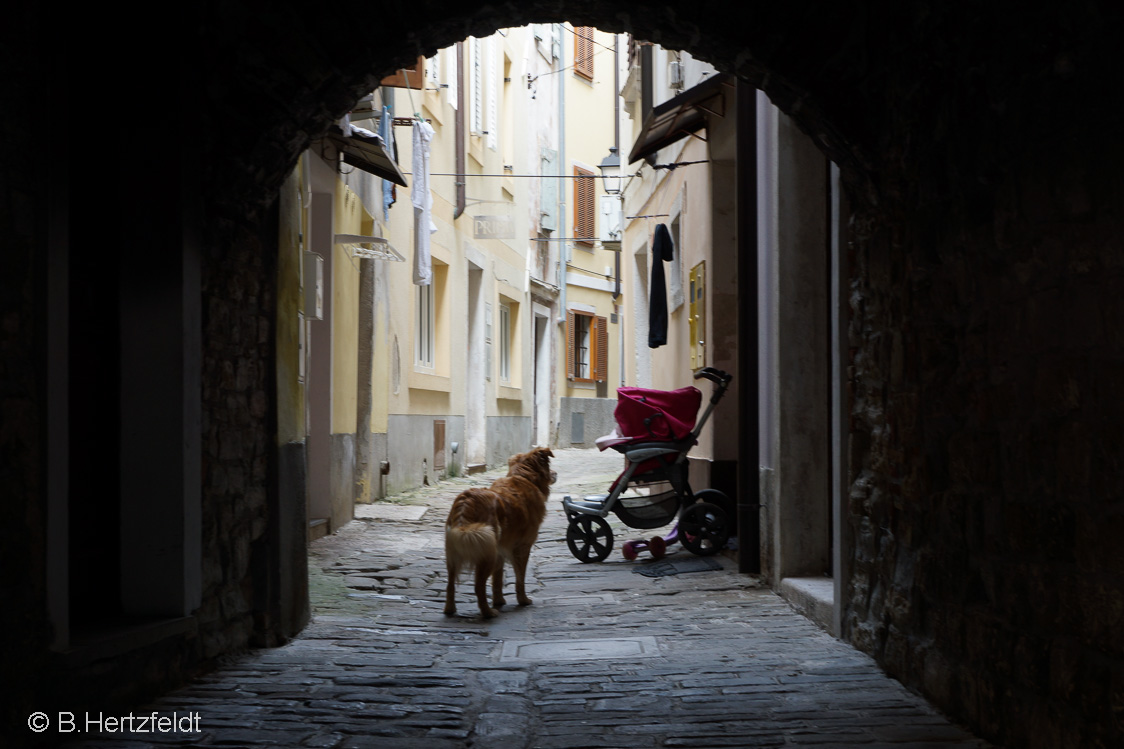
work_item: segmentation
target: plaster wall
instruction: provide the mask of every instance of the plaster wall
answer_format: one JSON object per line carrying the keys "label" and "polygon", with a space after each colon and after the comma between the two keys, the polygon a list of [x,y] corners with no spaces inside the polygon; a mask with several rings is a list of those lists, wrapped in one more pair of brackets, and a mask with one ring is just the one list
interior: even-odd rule
{"label": "plaster wall", "polygon": [[776,373],[777,422],[775,434],[776,478],[772,512],[773,578],[775,584],[785,577],[820,575],[830,571],[830,453],[828,289],[828,225],[827,186],[828,164],[822,154],[795,126],[787,116],[780,115],[778,133],[777,245],[765,249],[776,256]]}
{"label": "plaster wall", "polygon": [[533,440],[532,429],[532,421],[530,416],[492,416],[488,418],[489,447],[488,460],[489,465],[496,466],[506,466],[509,457],[529,450]]}
{"label": "plaster wall", "polygon": [[[435,471],[434,420],[446,421],[444,457],[447,472],[451,472],[455,464],[457,473],[464,474],[464,420],[462,416],[438,415],[390,415],[386,454],[390,464],[390,472],[385,478],[386,494],[394,494],[404,492],[426,484],[433,485],[446,476]],[[459,443],[460,449],[455,459],[451,452],[453,442]]]}
{"label": "plaster wall", "polygon": [[[560,447],[593,447],[597,438],[611,433],[616,426],[613,414],[616,404],[616,399],[600,398],[578,398],[562,397],[560,401],[560,412],[558,438],[556,444]],[[579,434],[573,430],[574,414],[580,414],[579,420],[583,428]]]}

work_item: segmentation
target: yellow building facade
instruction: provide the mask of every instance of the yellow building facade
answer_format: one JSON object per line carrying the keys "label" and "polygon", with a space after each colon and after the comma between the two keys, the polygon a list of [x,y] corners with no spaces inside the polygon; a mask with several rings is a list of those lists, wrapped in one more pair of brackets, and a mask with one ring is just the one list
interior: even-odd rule
{"label": "yellow building facade", "polygon": [[[599,241],[600,162],[615,143],[617,69],[614,35],[553,24],[502,30],[486,38],[469,38],[389,77],[301,159],[282,192],[281,231],[286,247],[280,266],[285,309],[297,322],[279,326],[279,347],[299,348],[300,371],[279,373],[279,391],[304,400],[303,423],[287,424],[287,432],[306,434],[309,518],[318,532],[331,532],[354,517],[354,505],[496,464],[536,444],[563,446],[586,443],[609,431],[616,386],[621,383],[621,293],[616,254]],[[572,415],[597,412],[596,428],[576,435]]]}

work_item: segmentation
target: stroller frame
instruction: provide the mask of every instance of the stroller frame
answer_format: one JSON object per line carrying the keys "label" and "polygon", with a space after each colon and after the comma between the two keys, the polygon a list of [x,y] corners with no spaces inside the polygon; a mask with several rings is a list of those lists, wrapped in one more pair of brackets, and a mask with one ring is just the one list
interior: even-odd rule
{"label": "stroller frame", "polygon": [[[691,431],[681,439],[658,441],[632,441],[610,446],[625,456],[625,469],[606,494],[591,495],[580,498],[565,496],[561,503],[568,519],[567,542],[572,554],[582,562],[598,562],[606,558],[613,547],[613,532],[605,519],[612,512],[628,527],[646,529],[663,527],[677,519],[676,529],[664,540],[668,543],[679,541],[689,550],[698,555],[712,555],[723,549],[730,535],[733,504],[725,494],[713,489],[693,492],[689,484],[687,456],[713,411],[726,392],[733,375],[711,367],[706,367],[694,373],[694,380],[707,379],[715,384],[707,407]],[[622,496],[629,487],[649,487],[667,484],[671,489],[648,497],[626,498]]]}

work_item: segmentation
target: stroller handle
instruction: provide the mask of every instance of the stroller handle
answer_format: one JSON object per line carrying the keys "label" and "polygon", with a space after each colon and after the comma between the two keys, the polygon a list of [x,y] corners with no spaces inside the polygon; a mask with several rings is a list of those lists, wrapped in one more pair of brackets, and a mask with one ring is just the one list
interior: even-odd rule
{"label": "stroller handle", "polygon": [[715,407],[722,398],[733,378],[730,373],[711,367],[705,367],[694,373],[694,379],[707,379],[715,383],[715,387],[705,411],[690,434],[691,438],[697,440],[703,427],[708,420]]}
{"label": "stroller handle", "polygon": [[732,380],[732,376],[724,371],[711,367],[705,367],[695,372],[693,376],[696,380],[705,378],[717,384],[726,385]]}

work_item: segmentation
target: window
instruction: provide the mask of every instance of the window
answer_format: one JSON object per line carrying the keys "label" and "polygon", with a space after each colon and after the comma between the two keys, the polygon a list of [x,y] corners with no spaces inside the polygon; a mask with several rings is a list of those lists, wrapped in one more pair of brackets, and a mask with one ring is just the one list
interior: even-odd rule
{"label": "window", "polygon": [[568,330],[567,353],[567,375],[569,380],[583,382],[603,382],[607,380],[608,366],[608,353],[607,318],[586,312],[571,310],[567,313]]}
{"label": "window", "polygon": [[511,306],[501,303],[499,310],[499,354],[500,382],[506,384],[511,382]]}
{"label": "window", "polygon": [[560,50],[557,37],[558,27],[556,24],[532,24],[538,50],[549,63],[558,58]]}
{"label": "window", "polygon": [[574,28],[575,40],[575,61],[574,65],[576,74],[592,82],[594,72],[593,68],[594,46],[593,40],[594,34],[594,27],[586,26],[580,26]]}
{"label": "window", "polygon": [[574,235],[576,243],[591,246],[596,236],[596,226],[595,219],[596,215],[595,202],[596,178],[593,172],[574,166],[574,173],[575,177],[574,182]]}
{"label": "window", "polygon": [[417,286],[417,302],[415,339],[416,361],[419,366],[430,368],[434,368],[435,350],[435,316],[434,289],[432,285]]}

